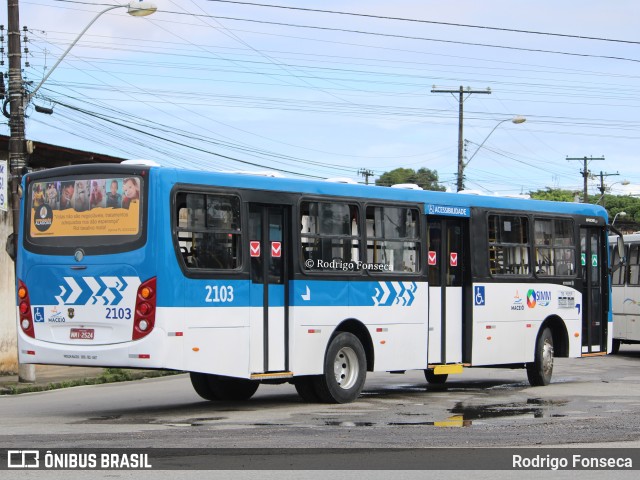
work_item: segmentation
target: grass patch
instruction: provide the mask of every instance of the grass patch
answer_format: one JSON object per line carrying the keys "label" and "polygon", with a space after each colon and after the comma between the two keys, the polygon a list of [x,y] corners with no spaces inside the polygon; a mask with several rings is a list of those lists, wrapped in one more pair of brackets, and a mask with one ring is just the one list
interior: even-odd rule
{"label": "grass patch", "polygon": [[13,383],[0,388],[0,395],[11,395],[47,391],[78,386],[102,384],[144,379],[145,378],[154,378],[180,374],[185,372],[180,371],[166,370],[135,370],[116,368],[105,368],[101,375],[94,377],[82,378],[45,384],[33,384]]}

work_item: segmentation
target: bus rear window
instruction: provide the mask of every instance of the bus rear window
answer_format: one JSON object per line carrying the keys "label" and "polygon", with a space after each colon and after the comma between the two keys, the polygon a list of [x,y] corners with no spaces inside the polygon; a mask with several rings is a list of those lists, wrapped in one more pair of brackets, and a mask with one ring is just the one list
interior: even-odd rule
{"label": "bus rear window", "polygon": [[27,235],[29,243],[40,246],[75,247],[125,244],[140,238],[142,231],[142,208],[144,185],[141,176],[119,176],[95,177],[87,178],[65,178],[37,181],[30,184],[26,201],[28,210],[27,219]]}

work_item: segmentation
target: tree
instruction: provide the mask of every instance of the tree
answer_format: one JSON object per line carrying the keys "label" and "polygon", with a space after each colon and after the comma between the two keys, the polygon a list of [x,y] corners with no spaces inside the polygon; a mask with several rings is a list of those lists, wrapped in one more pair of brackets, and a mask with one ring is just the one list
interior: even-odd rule
{"label": "tree", "polygon": [[[588,201],[593,204],[598,201],[605,206],[611,223],[617,214],[621,212],[625,212],[626,216],[618,216],[615,226],[626,232],[638,230],[640,222],[640,198],[634,197],[627,195],[612,195],[606,194],[603,199],[599,196],[589,196]],[[532,199],[557,201],[574,202],[576,197],[582,194],[574,191],[548,188],[547,189],[534,191],[529,193]]]}
{"label": "tree", "polygon": [[376,185],[381,186],[389,186],[397,184],[415,184],[426,190],[443,191],[446,189],[439,184],[438,174],[437,171],[428,169],[423,167],[417,171],[407,168],[398,168],[388,172],[383,173],[376,181]]}

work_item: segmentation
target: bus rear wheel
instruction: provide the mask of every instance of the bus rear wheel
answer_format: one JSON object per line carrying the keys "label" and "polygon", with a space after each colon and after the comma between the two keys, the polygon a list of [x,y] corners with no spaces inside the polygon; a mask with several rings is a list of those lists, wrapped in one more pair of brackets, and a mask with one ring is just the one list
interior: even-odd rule
{"label": "bus rear wheel", "polygon": [[298,394],[302,399],[304,401],[308,403],[315,403],[321,401],[315,389],[315,385],[317,381],[315,376],[304,376],[295,378],[294,385],[296,390]]}
{"label": "bus rear wheel", "polygon": [[207,400],[212,401],[234,401],[247,400],[252,397],[259,387],[259,383],[251,380],[194,372],[190,372],[191,383],[198,395]]}
{"label": "bus rear wheel", "polygon": [[551,332],[549,328],[545,328],[539,335],[536,343],[536,347],[534,361],[526,365],[528,379],[531,386],[545,386],[549,384],[551,380],[553,369],[553,340]]}
{"label": "bus rear wheel", "polygon": [[366,378],[366,358],[363,346],[356,336],[347,332],[338,332],[330,342],[325,355],[323,375],[313,377],[314,389],[320,401],[327,403],[350,403],[357,399],[364,385]]}
{"label": "bus rear wheel", "polygon": [[433,370],[431,369],[426,369],[425,368],[424,373],[426,379],[429,384],[443,384],[447,381],[448,377],[448,374],[435,374]]}
{"label": "bus rear wheel", "polygon": [[621,343],[621,341],[617,339],[613,339],[612,344],[612,349],[611,353],[614,354],[618,354],[620,349]]}

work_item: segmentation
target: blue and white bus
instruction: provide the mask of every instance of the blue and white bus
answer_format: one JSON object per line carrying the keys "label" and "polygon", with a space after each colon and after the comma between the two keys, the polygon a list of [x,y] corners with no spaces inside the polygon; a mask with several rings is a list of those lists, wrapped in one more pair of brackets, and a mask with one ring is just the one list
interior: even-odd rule
{"label": "blue and white bus", "polygon": [[532,386],[549,384],[555,358],[606,354],[611,348],[606,211],[590,204],[562,203],[235,174],[202,172],[138,165],[84,165],[34,172],[25,177],[17,264],[19,335],[19,361],[25,363],[164,369],[188,371],[197,394],[209,400],[248,399],[262,383],[292,382],[304,400],[341,403],[356,400],[364,385],[366,372],[424,370],[427,381],[439,383],[466,367],[524,368]]}

